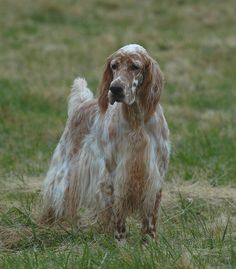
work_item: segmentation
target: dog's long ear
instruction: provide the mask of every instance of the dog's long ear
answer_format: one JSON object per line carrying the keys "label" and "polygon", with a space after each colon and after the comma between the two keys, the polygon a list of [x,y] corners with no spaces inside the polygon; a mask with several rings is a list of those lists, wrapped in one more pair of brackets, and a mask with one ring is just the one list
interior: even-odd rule
{"label": "dog's long ear", "polygon": [[101,113],[105,113],[108,107],[109,102],[108,97],[108,93],[109,89],[112,79],[112,72],[110,66],[110,59],[108,58],[107,62],[106,62],[103,75],[102,80],[99,87],[98,94],[99,94],[98,101],[99,106]]}
{"label": "dog's long ear", "polygon": [[146,66],[144,76],[144,82],[143,80],[142,86],[139,92],[140,100],[141,105],[146,113],[146,116],[149,116],[153,114],[160,99],[161,93],[163,89],[164,85],[164,80],[163,75],[160,69],[158,64],[152,59],[150,57]]}

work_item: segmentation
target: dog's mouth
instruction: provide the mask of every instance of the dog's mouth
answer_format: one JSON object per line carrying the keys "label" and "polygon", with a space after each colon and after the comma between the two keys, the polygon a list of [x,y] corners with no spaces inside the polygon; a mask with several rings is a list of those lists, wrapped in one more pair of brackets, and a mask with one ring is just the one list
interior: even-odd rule
{"label": "dog's mouth", "polygon": [[123,93],[115,94],[113,94],[113,93],[109,91],[109,96],[108,94],[109,99],[109,103],[112,105],[116,102],[123,102],[124,98],[125,97]]}

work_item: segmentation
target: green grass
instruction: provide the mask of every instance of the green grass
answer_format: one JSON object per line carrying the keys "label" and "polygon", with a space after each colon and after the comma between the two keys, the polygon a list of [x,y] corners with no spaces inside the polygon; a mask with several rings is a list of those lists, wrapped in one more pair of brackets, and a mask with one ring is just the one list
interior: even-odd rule
{"label": "green grass", "polygon": [[35,220],[34,215],[37,208],[38,194],[20,192],[17,198],[14,193],[4,195],[10,201],[18,201],[18,205],[3,211],[1,215],[0,228],[0,234],[2,238],[4,252],[0,256],[0,268],[211,268],[209,267],[232,268],[236,261],[235,236],[236,223],[235,219],[236,209],[229,201],[219,200],[218,202],[204,199],[190,199],[179,192],[172,193],[172,200],[165,201],[162,211],[161,224],[159,231],[159,238],[157,242],[152,242],[146,246],[142,244],[139,233],[140,225],[133,219],[129,220],[128,228],[129,234],[127,244],[123,246],[118,245],[110,234],[103,235],[97,226],[89,226],[82,228],[62,224],[51,227],[40,226]]}
{"label": "green grass", "polygon": [[[234,1],[202,0],[154,1],[114,0],[60,1],[0,0],[0,183],[2,187],[0,191],[0,268],[234,268],[236,264],[236,214],[235,210],[236,162],[235,152],[236,146],[236,75],[236,39],[234,34],[236,22]],[[165,75],[166,85],[162,97],[162,102],[171,132],[172,152],[170,166],[166,181],[172,186],[176,181],[180,185],[202,182],[203,188],[197,188],[193,197],[182,190],[176,191],[173,198],[168,190],[168,199],[164,200],[158,242],[154,242],[145,248],[140,243],[138,222],[130,220],[130,234],[127,245],[120,247],[116,245],[111,235],[104,235],[94,226],[82,229],[77,227],[42,227],[37,224],[37,217],[39,209],[39,186],[47,170],[50,158],[64,127],[67,115],[66,102],[73,79],[77,76],[86,77],[91,88],[95,92],[101,76],[106,57],[120,47],[128,43],[139,43],[147,48],[153,58],[157,59]],[[210,199],[207,194],[202,195],[206,183],[214,197]]]}

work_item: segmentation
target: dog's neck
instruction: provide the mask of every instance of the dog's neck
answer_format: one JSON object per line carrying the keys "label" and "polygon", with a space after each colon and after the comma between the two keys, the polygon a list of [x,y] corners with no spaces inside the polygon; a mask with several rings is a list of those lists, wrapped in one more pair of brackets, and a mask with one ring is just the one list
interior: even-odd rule
{"label": "dog's neck", "polygon": [[124,118],[129,124],[132,129],[135,129],[140,127],[144,124],[145,120],[145,117],[143,112],[140,107],[140,105],[136,102],[132,103],[134,104],[128,105],[123,103],[122,106],[122,113]]}

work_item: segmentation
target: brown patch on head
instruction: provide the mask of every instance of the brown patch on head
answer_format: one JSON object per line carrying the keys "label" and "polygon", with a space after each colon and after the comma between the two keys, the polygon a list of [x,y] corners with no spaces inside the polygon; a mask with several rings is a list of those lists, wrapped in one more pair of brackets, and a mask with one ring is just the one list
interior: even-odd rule
{"label": "brown patch on head", "polygon": [[112,72],[110,68],[110,64],[111,58],[108,58],[105,66],[103,75],[101,83],[99,89],[99,93],[98,102],[101,113],[105,113],[108,107],[109,100],[108,99],[108,93],[109,89],[112,79]]}
{"label": "brown patch on head", "polygon": [[[109,101],[112,105],[116,101],[124,102],[128,104],[135,102],[135,91],[139,84],[142,80],[144,66],[142,53],[124,53],[118,51],[111,55],[107,60],[104,71],[101,83],[99,89],[99,96],[98,100],[100,109],[103,114],[107,110]],[[123,98],[117,98],[114,93],[111,91],[111,87],[120,88],[123,90],[120,94]],[[139,76],[141,78],[139,82],[138,80]]]}
{"label": "brown patch on head", "polygon": [[138,97],[141,106],[145,111],[147,116],[151,115],[155,110],[160,97],[163,86],[163,77],[158,65],[145,51],[133,52],[129,52],[117,51],[108,58],[99,90],[99,96],[98,101],[101,113],[103,113],[108,109],[109,100],[112,105],[115,102],[122,102],[128,105],[130,105],[134,103]]}
{"label": "brown patch on head", "polygon": [[164,85],[164,81],[162,73],[158,65],[152,58],[148,57],[149,58],[147,62],[147,64],[145,68],[144,80],[140,89],[139,92],[140,103],[147,115],[148,116],[152,115],[156,109],[156,107],[160,99],[161,93]]}
{"label": "brown patch on head", "polygon": [[130,54],[124,53],[119,52],[114,54],[111,61],[111,66],[113,77],[110,87],[109,96],[109,100],[112,105],[115,101],[125,103],[123,104],[132,105],[136,101],[137,93],[138,89],[142,83],[143,79],[145,63],[143,60],[144,59],[143,54],[139,53],[128,53]]}

